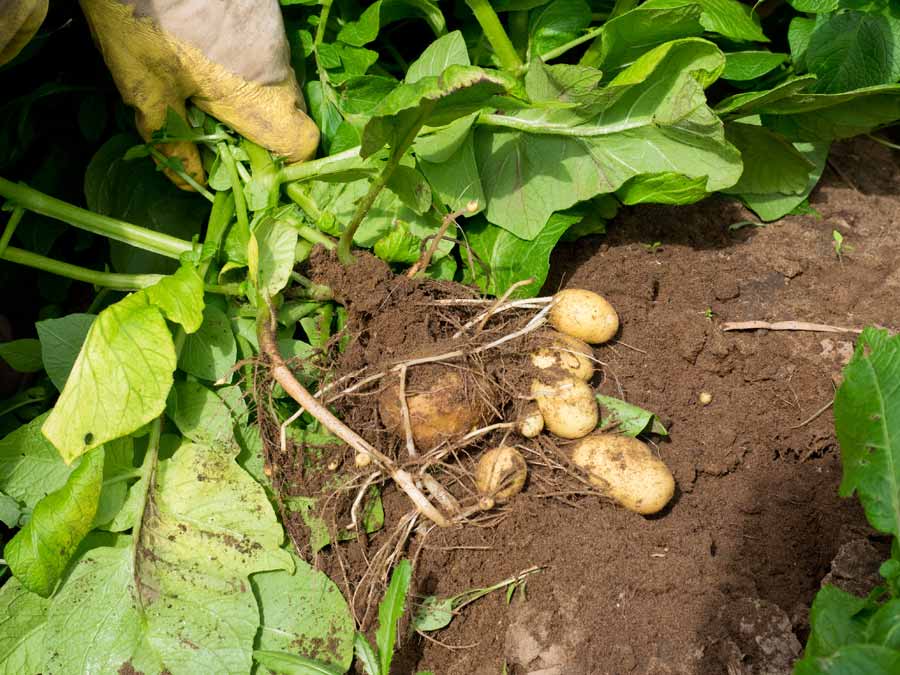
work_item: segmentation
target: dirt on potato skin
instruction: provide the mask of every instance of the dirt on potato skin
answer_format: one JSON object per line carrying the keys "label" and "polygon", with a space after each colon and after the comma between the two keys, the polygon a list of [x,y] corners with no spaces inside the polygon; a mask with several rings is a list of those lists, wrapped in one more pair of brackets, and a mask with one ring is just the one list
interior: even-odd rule
{"label": "dirt on potato skin", "polygon": [[[828,403],[855,341],[852,334],[762,331],[723,332],[724,321],[797,320],[856,327],[874,324],[900,329],[900,246],[896,234],[900,178],[895,155],[880,145],[861,140],[836,145],[824,180],[810,201],[821,215],[792,216],[762,228],[728,226],[755,217],[734,202],[714,198],[689,207],[644,206],[623,210],[606,235],[558,247],[544,292],[567,287],[593,289],[608,298],[620,314],[622,329],[617,342],[594,350],[606,367],[591,383],[600,390],[659,413],[671,434],[657,449],[677,479],[676,497],[661,514],[647,519],[594,496],[570,501],[535,497],[533,484],[511,501],[499,526],[433,529],[419,555],[414,580],[415,593],[447,596],[491,584],[535,565],[545,566],[508,605],[503,592],[493,593],[464,608],[448,628],[431,635],[442,645],[415,636],[405,639],[391,672],[497,675],[506,667],[509,675],[626,674],[649,675],[788,674],[808,634],[808,606],[826,575],[858,593],[871,585],[886,543],[869,530],[857,501],[836,495],[842,472]],[[361,543],[343,546],[344,567],[327,551],[317,561],[335,579],[365,565]],[[387,523],[410,510],[406,498],[389,487],[384,496]],[[833,252],[834,229],[844,234],[845,250],[841,261]],[[709,406],[698,403],[701,391],[713,395]]]}

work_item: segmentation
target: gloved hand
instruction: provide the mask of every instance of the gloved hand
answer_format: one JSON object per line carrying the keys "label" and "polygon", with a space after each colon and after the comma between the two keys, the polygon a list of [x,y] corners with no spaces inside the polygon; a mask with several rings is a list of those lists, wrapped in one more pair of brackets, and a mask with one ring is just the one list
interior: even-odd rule
{"label": "gloved hand", "polygon": [[33,36],[40,26],[46,16],[48,8],[48,0],[0,0],[0,65],[3,65],[15,57]]}
{"label": "gloved hand", "polygon": [[[146,141],[163,125],[169,106],[184,117],[186,100],[191,99],[195,105],[235,129],[240,134],[290,161],[301,161],[314,156],[319,138],[318,128],[305,111],[305,104],[289,62],[289,51],[278,0],[81,0],[81,5],[97,43],[125,102],[135,108],[137,128]],[[197,147],[187,142],[173,142],[159,148],[167,155],[180,158],[186,171],[200,182],[205,181]],[[0,0],[0,17],[5,5],[32,4],[47,0]],[[185,187],[177,176],[169,175],[179,186]]]}

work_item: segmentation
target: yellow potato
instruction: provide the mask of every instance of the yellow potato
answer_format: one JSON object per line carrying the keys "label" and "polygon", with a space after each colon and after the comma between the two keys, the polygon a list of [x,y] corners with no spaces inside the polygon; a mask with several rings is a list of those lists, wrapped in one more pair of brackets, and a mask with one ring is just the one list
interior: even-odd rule
{"label": "yellow potato", "polygon": [[476,487],[484,496],[492,498],[497,503],[504,503],[522,490],[527,476],[527,464],[519,451],[511,447],[498,447],[485,452],[480,459],[476,467],[475,476]]}
{"label": "yellow potato", "polygon": [[598,294],[584,289],[566,289],[554,295],[554,304],[548,315],[549,323],[557,330],[591,344],[603,343],[614,337],[619,327],[619,319],[617,313],[607,300]]}
{"label": "yellow potato", "polygon": [[572,462],[588,473],[590,482],[598,487],[607,495],[629,510],[645,515],[656,513],[663,509],[674,495],[675,483],[672,474],[663,462],[657,458],[648,446],[635,438],[610,433],[596,433],[582,439],[573,449]]}
{"label": "yellow potato", "polygon": [[[427,450],[434,448],[442,442],[469,431],[483,420],[485,408],[476,391],[474,379],[470,375],[463,376],[459,370],[440,365],[418,366],[423,369],[417,385],[407,384],[406,397],[413,439],[418,449]],[[399,394],[399,382],[395,382],[380,393],[378,404],[380,417],[387,430],[402,438],[405,434]],[[407,372],[408,381],[413,369]]]}
{"label": "yellow potato", "polygon": [[531,355],[532,364],[537,368],[542,370],[556,366],[560,367],[575,377],[585,381],[590,380],[594,372],[592,348],[582,340],[563,333],[550,331],[550,346],[540,348]]}
{"label": "yellow potato", "polygon": [[572,377],[566,377],[552,383],[544,383],[537,379],[532,380],[531,392],[544,419],[546,428],[558,436],[569,439],[581,438],[595,429],[599,421],[599,408],[590,386],[582,380]]}
{"label": "yellow potato", "polygon": [[534,438],[540,434],[544,427],[544,419],[539,409],[536,404],[529,404],[521,414],[517,423],[517,428],[520,434],[527,438]]}

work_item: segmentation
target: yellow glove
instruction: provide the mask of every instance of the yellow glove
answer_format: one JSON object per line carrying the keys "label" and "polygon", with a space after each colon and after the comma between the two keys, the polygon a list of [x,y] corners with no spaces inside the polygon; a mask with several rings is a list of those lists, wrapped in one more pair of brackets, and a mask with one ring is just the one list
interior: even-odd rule
{"label": "yellow glove", "polygon": [[[318,128],[305,111],[305,104],[289,62],[289,51],[278,0],[81,0],[81,5],[99,47],[125,101],[136,109],[137,128],[146,140],[164,123],[168,106],[183,116],[187,99],[254,142],[291,161],[307,160],[315,154],[319,138]],[[184,141],[160,148],[165,154],[180,158],[186,171],[201,182],[205,179],[196,147]]]}
{"label": "yellow glove", "polygon": [[38,29],[46,16],[48,8],[48,0],[0,0],[0,66],[13,59],[29,41]]}

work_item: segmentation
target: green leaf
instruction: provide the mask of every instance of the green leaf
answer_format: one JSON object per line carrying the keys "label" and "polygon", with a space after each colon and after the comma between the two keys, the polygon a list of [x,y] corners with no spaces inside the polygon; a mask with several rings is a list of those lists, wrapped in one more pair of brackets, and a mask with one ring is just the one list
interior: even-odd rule
{"label": "green leaf", "polygon": [[795,675],[868,675],[894,673],[900,672],[900,651],[889,649],[880,645],[854,644],[843,648],[828,657],[812,659],[805,658],[798,663],[794,671]]}
{"label": "green leaf", "polygon": [[254,271],[251,264],[251,273],[256,277],[258,290],[267,297],[274,296],[286,286],[293,268],[294,260],[294,253],[298,237],[297,230],[279,216],[279,212],[264,216],[252,231],[252,237],[258,248],[258,269]]}
{"label": "green leaf", "polygon": [[871,617],[866,628],[866,641],[880,644],[895,650],[900,649],[900,612],[900,599],[893,598],[880,607]]}
{"label": "green leaf", "polygon": [[830,146],[829,142],[819,143],[795,143],[795,147],[813,166],[808,175],[807,185],[801,194],[787,195],[780,193],[765,194],[747,193],[740,195],[741,200],[763,220],[769,222],[779,219],[792,212],[807,198],[821,178],[827,159]]}
{"label": "green leaf", "polygon": [[47,319],[35,323],[38,336],[41,344],[42,360],[48,376],[59,391],[63,390],[71,370],[77,358],[88,332],[97,316],[92,314],[71,314],[58,319]]}
{"label": "green leaf", "polygon": [[534,55],[540,55],[575,39],[581,35],[591,22],[591,7],[583,0],[553,0],[538,12],[532,13],[529,28],[529,52]]}
{"label": "green leaf", "polygon": [[258,573],[251,577],[251,583],[260,608],[262,622],[255,647],[262,650],[285,653],[289,656],[313,660],[340,673],[347,672],[352,661],[355,626],[347,604],[337,586],[322,572],[316,570],[304,561],[294,557],[295,569],[293,573],[278,571]]}
{"label": "green leaf", "polygon": [[103,483],[92,527],[108,529],[110,524],[122,509],[127,499],[129,488],[127,481],[132,477],[135,471],[134,460],[134,443],[130,435],[104,444]]}
{"label": "green leaf", "polygon": [[703,176],[692,178],[674,172],[663,172],[659,173],[635,176],[618,189],[615,194],[625,205],[632,205],[644,203],[654,203],[680,205],[694,203],[708,196],[706,188],[707,178]]}
{"label": "green leaf", "polygon": [[534,239],[554,211],[566,209],[583,200],[614,191],[636,175],[655,174],[665,170],[692,178],[707,177],[706,190],[712,192],[734,184],[742,171],[739,153],[726,141],[721,123],[707,106],[703,86],[715,80],[724,64],[724,57],[715,45],[704,40],[690,39],[663,44],[640,58],[623,72],[604,90],[610,102],[592,120],[570,111],[529,110],[507,115],[493,115],[487,119],[497,126],[479,127],[476,132],[476,151],[487,201],[487,219],[524,239]]}
{"label": "green leaf", "polygon": [[[152,159],[147,157],[129,161],[122,158],[128,149],[142,142],[137,136],[122,134],[111,137],[91,159],[85,174],[84,193],[90,210],[187,240],[200,233],[209,211],[209,203],[197,194],[179,190],[157,169]],[[114,270],[124,273],[154,273],[169,274],[177,269],[179,263],[116,241],[110,241],[110,250]]]}
{"label": "green leaf", "polygon": [[641,7],[657,8],[672,7],[693,4],[699,5],[702,10],[700,22],[706,31],[719,34],[732,40],[741,41],[769,42],[769,40],[761,30],[759,18],[752,8],[735,0],[650,0]]}
{"label": "green leaf", "polygon": [[48,494],[64,486],[73,468],[66,465],[53,445],[48,442],[41,432],[41,427],[49,413],[45,413],[15,430],[0,441],[0,490],[32,509]]}
{"label": "green leaf", "polygon": [[394,152],[406,147],[414,140],[408,136],[426,121],[432,126],[441,126],[477,111],[493,97],[514,86],[514,82],[507,75],[497,72],[489,72],[476,67],[451,65],[444,70],[441,76],[425,76],[413,83],[402,83],[371,111],[371,118],[364,128],[360,155],[365,158],[370,156],[386,145],[390,146]]}
{"label": "green leaf", "polygon": [[354,645],[354,649],[356,657],[363,667],[367,675],[383,675],[380,666],[377,654],[368,641],[364,633],[358,632],[355,637]]}
{"label": "green leaf", "polygon": [[645,432],[667,436],[668,432],[655,414],[617,398],[596,394],[597,402],[605,409],[604,424],[615,424],[617,431],[625,435],[635,437]]}
{"label": "green leaf", "polygon": [[401,165],[393,172],[388,180],[387,187],[399,197],[402,202],[416,213],[422,215],[429,211],[432,205],[432,193],[428,183],[421,174],[412,167]]}
{"label": "green leaf", "polygon": [[175,383],[171,390],[167,404],[167,412],[183,435],[195,442],[215,446],[228,447],[235,444],[230,408],[214,392],[196,382],[189,381]]}
{"label": "green leaf", "polygon": [[63,487],[43,498],[35,507],[31,519],[4,548],[4,557],[13,574],[31,591],[46,598],[52,593],[81,540],[93,527],[103,481],[104,450],[99,448],[86,455],[72,473]]}
{"label": "green leaf", "polygon": [[755,79],[769,73],[787,60],[788,55],[766,51],[742,51],[726,53],[726,64],[722,74],[722,79],[736,81],[747,81]]}
{"label": "green leaf", "polygon": [[815,597],[810,612],[811,632],[805,650],[805,657],[812,658],[830,655],[844,645],[864,640],[865,620],[858,616],[868,605],[868,600],[853,595],[833,586],[827,585],[821,588]]}
{"label": "green leaf", "polygon": [[11,529],[18,528],[23,517],[23,513],[17,500],[0,491],[0,520],[7,528]]}
{"label": "green leaf", "polygon": [[197,332],[187,336],[178,359],[178,365],[184,371],[200,379],[216,382],[221,378],[230,379],[230,371],[237,361],[237,348],[233,332],[227,316],[217,307],[209,305],[202,310],[202,323]]}
{"label": "green leaf", "polygon": [[0,357],[14,370],[18,372],[27,373],[37,372],[43,369],[40,341],[33,339],[20,339],[0,344]]}
{"label": "green leaf", "polygon": [[548,274],[550,253],[565,232],[583,218],[579,215],[554,213],[539,234],[530,241],[520,238],[506,230],[479,218],[468,221],[466,228],[466,238],[474,253],[487,265],[488,269],[484,269],[476,261],[474,269],[467,269],[466,282],[475,282],[484,293],[500,296],[515,282],[533,277],[533,282],[516,290],[515,297],[530,297],[536,295],[542,286]]}
{"label": "green leaf", "polygon": [[[472,201],[477,202],[479,211],[483,209],[486,201],[475,154],[474,138],[472,134],[467,133],[451,155],[444,157],[439,152],[431,156],[437,158],[432,161],[425,158],[419,158],[419,166],[429,183],[433,192],[443,204],[453,211],[463,210]],[[466,122],[472,118],[464,118],[454,123]]]}
{"label": "green leaf", "polygon": [[464,37],[461,32],[457,30],[441,37],[429,44],[419,57],[409,65],[404,80],[407,84],[412,84],[426,77],[439,76],[451,65],[471,66]]}
{"label": "green leaf", "polygon": [[753,193],[760,194],[774,193],[793,194],[802,194],[807,186],[810,171],[815,167],[793,145],[779,135],[761,126],[734,122],[726,124],[726,138],[740,150],[744,168],[738,183],[722,191],[737,194]]}
{"label": "green leaf", "polygon": [[161,310],[168,320],[183,326],[186,333],[196,333],[204,319],[203,281],[192,267],[183,266],[173,274],[162,279],[154,285],[144,290],[150,302]]}
{"label": "green leaf", "polygon": [[777,101],[788,98],[800,92],[807,90],[816,80],[815,76],[807,75],[802,77],[788,78],[769,90],[748,92],[732,96],[722,100],[715,108],[715,112],[722,117],[727,117],[741,118],[755,114]]}
{"label": "green leaf", "polygon": [[421,239],[410,234],[406,226],[401,223],[374,244],[373,251],[376,256],[387,262],[410,264],[415,263],[420,255]]}
{"label": "green leaf", "polygon": [[835,428],[839,440],[844,471],[839,493],[848,497],[856,491],[871,525],[879,531],[900,536],[900,336],[890,337],[887,331],[869,328],[860,335],[853,358],[844,370],[844,379],[836,394],[834,405]]}
{"label": "green leaf", "polygon": [[425,598],[418,607],[414,617],[412,625],[415,630],[425,632],[439,630],[449,625],[454,617],[454,598],[441,598],[437,596],[431,595]]}
{"label": "green leaf", "polygon": [[808,70],[819,78],[814,90],[823,93],[834,93],[863,88],[868,86],[893,83],[900,77],[900,47],[896,44],[900,35],[900,21],[887,16],[851,11],[832,15],[811,34],[805,53],[805,63]]}
{"label": "green leaf", "polygon": [[43,428],[43,433],[57,448],[65,461],[69,462],[87,451],[108,441],[131,433],[158,416],[162,411],[172,383],[176,360],[173,341],[165,320],[159,310],[148,302],[144,292],[137,292],[102,311],[91,327],[64,389]]}
{"label": "green leaf", "polygon": [[827,20],[826,16],[813,18],[794,17],[789,24],[788,33],[788,42],[790,49],[792,60],[797,71],[802,72],[806,70],[806,52],[811,38],[817,26]]}
{"label": "green leaf", "polygon": [[840,0],[789,0],[789,4],[795,9],[801,12],[814,13],[828,13],[836,11],[840,6]]}
{"label": "green leaf", "polygon": [[378,607],[378,626],[375,637],[378,650],[380,670],[384,674],[390,673],[390,667],[397,635],[399,621],[404,612],[412,571],[410,562],[404,558],[395,566],[385,595]]}
{"label": "green leaf", "polygon": [[0,675],[36,675],[45,672],[47,646],[46,619],[50,601],[27,590],[16,578],[10,578],[0,590]]}
{"label": "green leaf", "polygon": [[279,675],[343,675],[347,670],[339,668],[317,661],[293,654],[275,651],[261,650],[254,650],[253,657],[255,661],[270,671]]}
{"label": "green leaf", "polygon": [[377,37],[380,26],[381,1],[378,0],[365,9],[357,21],[349,21],[342,26],[337,36],[337,40],[353,46],[361,47],[373,41]]}

